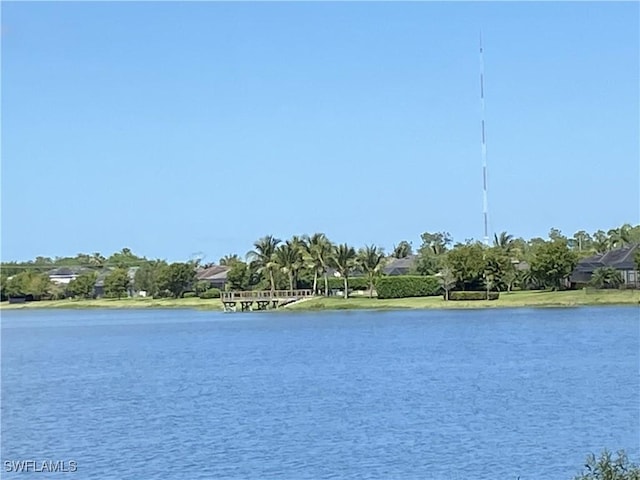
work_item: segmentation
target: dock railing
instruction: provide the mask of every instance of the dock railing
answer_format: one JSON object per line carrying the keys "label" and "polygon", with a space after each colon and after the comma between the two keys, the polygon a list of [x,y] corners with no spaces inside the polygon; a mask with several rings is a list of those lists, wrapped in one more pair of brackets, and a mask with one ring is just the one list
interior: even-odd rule
{"label": "dock railing", "polygon": [[225,302],[258,301],[289,300],[313,297],[313,291],[310,289],[299,289],[297,290],[282,290],[240,291],[221,292],[221,300]]}

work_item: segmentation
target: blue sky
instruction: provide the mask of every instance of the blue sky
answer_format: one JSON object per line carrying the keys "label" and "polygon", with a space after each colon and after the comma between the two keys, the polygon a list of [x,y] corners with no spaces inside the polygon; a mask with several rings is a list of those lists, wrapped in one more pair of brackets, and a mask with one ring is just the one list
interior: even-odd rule
{"label": "blue sky", "polygon": [[456,3],[246,3],[2,2],[2,259],[11,260],[99,251],[106,255],[125,247],[149,257],[183,261],[199,251],[211,262],[230,252],[245,254],[257,238],[270,233],[281,237],[323,231],[334,241],[390,247],[405,239],[418,246],[422,231],[449,231],[457,241],[483,236],[478,37],[482,28],[484,42],[490,233],[506,230],[519,237],[545,236],[552,226],[568,234],[640,221],[639,4],[635,3]]}

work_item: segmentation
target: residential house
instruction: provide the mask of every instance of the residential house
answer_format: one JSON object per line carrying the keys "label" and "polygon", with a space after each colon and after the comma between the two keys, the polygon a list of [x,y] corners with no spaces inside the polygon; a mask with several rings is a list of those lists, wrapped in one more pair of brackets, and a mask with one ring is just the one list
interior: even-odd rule
{"label": "residential house", "polygon": [[223,290],[227,282],[227,275],[230,269],[229,266],[214,265],[207,268],[202,269],[196,273],[196,281],[207,281],[212,288],[216,288]]}
{"label": "residential house", "polygon": [[403,258],[392,258],[387,261],[382,270],[385,275],[393,276],[400,275],[406,275],[410,274],[415,271],[416,266],[418,257],[417,255],[410,255]]}
{"label": "residential house", "polygon": [[[407,275],[412,273],[415,269],[417,261],[417,255],[410,255],[403,258],[388,258],[382,268],[382,274],[393,276],[400,275]],[[351,277],[349,278],[362,277],[366,274],[359,268],[356,268],[349,276]],[[327,268],[328,276],[341,277],[340,273],[334,268]],[[343,288],[336,289],[332,289],[330,295],[343,295]],[[322,288],[322,282],[319,280],[319,288]]]}
{"label": "residential house", "polygon": [[136,290],[135,285],[135,277],[136,273],[140,267],[138,265],[133,267],[129,267],[128,270],[129,283],[128,294],[131,297],[138,295],[139,296],[146,296],[146,291],[140,291]]}
{"label": "residential house", "polygon": [[98,274],[94,287],[94,298],[103,298],[105,295],[105,290],[104,286],[105,280],[109,273],[110,273],[110,269],[104,267]]}
{"label": "residential house", "polygon": [[59,267],[48,272],[48,274],[50,281],[56,284],[61,285],[68,285],[71,281],[75,279],[82,274],[90,270],[84,267]]}
{"label": "residential house", "polygon": [[570,276],[571,287],[578,287],[583,286],[589,283],[594,272],[597,268],[608,267],[612,267],[619,271],[622,277],[624,284],[627,288],[640,288],[640,275],[636,267],[634,260],[635,252],[640,248],[640,244],[633,245],[609,251],[608,253],[594,255],[580,260],[573,271]]}
{"label": "residential house", "polygon": [[[410,255],[403,258],[387,258],[382,270],[383,275],[409,275],[414,271],[417,263],[418,255]],[[349,277],[359,277],[364,276],[364,273],[358,268],[351,272]],[[335,268],[328,268],[326,273],[330,276],[340,277],[340,275]]]}
{"label": "residential house", "polygon": [[[94,288],[94,298],[101,298],[105,296],[105,290],[104,286],[106,277],[113,271],[113,268],[103,268],[98,274]],[[136,266],[128,268],[129,286],[127,292],[127,296],[132,297],[137,295],[142,296],[146,296],[146,292],[140,292],[135,289],[135,277],[136,271],[140,268]]]}

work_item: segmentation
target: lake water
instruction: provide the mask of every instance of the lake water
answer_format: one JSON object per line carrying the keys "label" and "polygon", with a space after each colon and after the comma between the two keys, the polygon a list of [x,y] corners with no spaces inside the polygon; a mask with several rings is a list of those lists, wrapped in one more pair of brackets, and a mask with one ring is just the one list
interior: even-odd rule
{"label": "lake water", "polygon": [[2,478],[24,478],[32,475],[7,473],[5,462],[23,460],[77,461],[77,474],[50,474],[54,478],[111,479],[508,479],[570,479],[581,470],[586,454],[607,449],[625,449],[636,462],[640,455],[639,308],[604,308],[435,311],[299,313],[222,313],[175,310],[2,311]]}

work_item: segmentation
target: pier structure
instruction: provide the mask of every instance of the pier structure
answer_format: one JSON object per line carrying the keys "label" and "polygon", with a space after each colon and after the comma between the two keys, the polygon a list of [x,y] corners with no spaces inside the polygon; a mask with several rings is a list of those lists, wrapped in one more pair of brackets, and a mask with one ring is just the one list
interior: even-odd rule
{"label": "pier structure", "polygon": [[232,311],[237,311],[238,303],[240,307],[240,311],[246,311],[275,309],[302,299],[314,297],[311,289],[302,289],[300,290],[281,290],[239,291],[221,292],[221,300],[223,304],[225,312]]}

